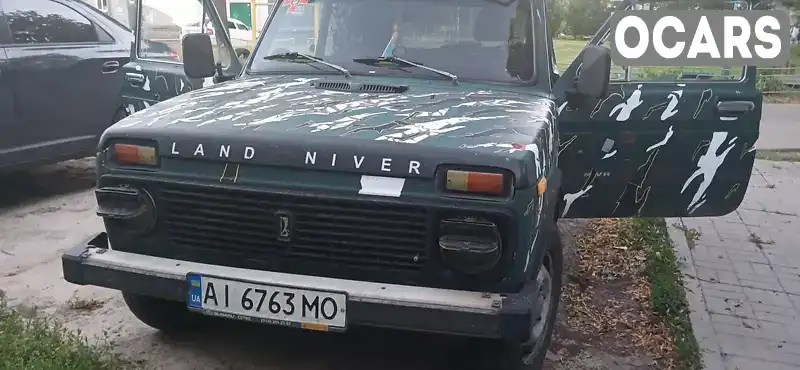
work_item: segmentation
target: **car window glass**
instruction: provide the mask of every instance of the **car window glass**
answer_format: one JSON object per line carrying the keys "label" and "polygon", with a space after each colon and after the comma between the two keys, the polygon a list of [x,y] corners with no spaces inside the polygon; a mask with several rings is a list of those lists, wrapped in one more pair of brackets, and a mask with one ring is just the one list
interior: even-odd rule
{"label": "car window glass", "polygon": [[[696,80],[702,81],[713,80],[739,80],[743,77],[744,66],[718,66],[708,67],[698,66],[652,67],[628,67],[618,65],[612,61],[612,65],[610,77],[610,82],[651,81],[673,81],[684,82]],[[553,40],[553,46],[558,70],[562,72],[568,67],[588,43],[589,34],[578,37],[561,35]],[[603,42],[604,46],[611,48],[610,32]],[[760,83],[767,78],[760,78]],[[760,75],[763,70],[759,69]]]}
{"label": "car window glass", "polygon": [[77,43],[94,42],[99,42],[98,34],[92,22],[70,7],[48,0],[3,0],[3,8],[11,33],[13,44]]}
{"label": "car window glass", "polygon": [[263,59],[267,56],[289,52],[310,53],[327,61],[345,67],[353,74],[386,75],[406,75],[431,76],[430,72],[419,69],[378,68],[358,61],[362,58],[394,56],[455,74],[459,79],[527,83],[534,79],[534,50],[532,6],[530,0],[502,1],[472,1],[464,0],[442,1],[392,0],[316,0],[312,2],[282,2],[274,14],[251,66],[252,71],[277,73],[310,69],[311,64],[287,63]]}
{"label": "car window glass", "polygon": [[181,55],[181,40],[184,35],[192,33],[205,33],[210,36],[214,52],[215,61],[227,66],[230,60],[229,54],[224,45],[223,37],[213,26],[208,14],[204,14],[202,0],[142,0],[139,23],[141,31],[139,36],[141,40],[137,52],[138,58],[174,62],[182,62]]}
{"label": "car window glass", "polygon": [[229,21],[228,20],[227,25],[228,29],[235,29],[237,28],[233,22]]}

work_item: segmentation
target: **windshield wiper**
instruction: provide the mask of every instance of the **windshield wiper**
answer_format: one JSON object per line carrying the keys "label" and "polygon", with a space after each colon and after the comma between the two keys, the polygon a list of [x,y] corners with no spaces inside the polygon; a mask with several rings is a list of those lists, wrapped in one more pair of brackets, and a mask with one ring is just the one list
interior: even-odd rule
{"label": "windshield wiper", "polygon": [[264,59],[269,60],[273,60],[290,62],[294,62],[298,59],[302,59],[319,63],[325,65],[342,73],[347,79],[352,77],[348,70],[343,67],[327,62],[322,59],[309,55],[301,53],[293,52],[288,52],[286,53],[282,53],[265,56]]}
{"label": "windshield wiper", "polygon": [[366,58],[357,58],[352,60],[357,63],[375,66],[381,66],[382,63],[390,63],[398,65],[409,66],[426,70],[451,79],[454,85],[458,85],[458,79],[456,75],[445,71],[425,66],[417,63],[393,56],[387,56],[389,57]]}

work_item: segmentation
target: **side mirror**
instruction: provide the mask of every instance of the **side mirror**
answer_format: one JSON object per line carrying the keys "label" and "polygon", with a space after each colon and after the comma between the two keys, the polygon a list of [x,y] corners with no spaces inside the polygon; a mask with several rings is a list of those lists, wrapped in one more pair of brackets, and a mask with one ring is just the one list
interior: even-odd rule
{"label": "side mirror", "polygon": [[576,80],[575,90],[578,94],[586,97],[597,98],[604,97],[607,93],[610,79],[611,63],[610,51],[606,47],[597,45],[589,45],[584,50],[582,58],[582,64],[580,68],[580,72]]}
{"label": "side mirror", "polygon": [[204,33],[191,33],[184,36],[182,40],[182,55],[184,66],[184,71],[188,78],[201,79],[214,76],[216,71],[211,40],[209,35]]}

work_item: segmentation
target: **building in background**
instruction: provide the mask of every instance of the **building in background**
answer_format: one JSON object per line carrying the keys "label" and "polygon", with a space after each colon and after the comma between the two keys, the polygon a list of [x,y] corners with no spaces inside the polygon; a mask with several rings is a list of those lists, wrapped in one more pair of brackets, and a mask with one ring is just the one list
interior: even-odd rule
{"label": "building in background", "polygon": [[136,7],[135,0],[82,0],[85,2],[95,7],[111,16],[120,22],[132,28],[132,26],[135,20],[135,15]]}
{"label": "building in background", "polygon": [[[280,0],[223,0],[227,5],[227,9],[224,9],[229,18],[234,18],[259,31],[265,23],[269,16],[270,12]],[[135,24],[136,10],[136,0],[82,0],[111,16],[126,25],[132,28]],[[163,25],[174,24],[171,18],[164,13],[150,7],[146,7],[143,16],[143,21],[155,25]],[[255,3],[255,20],[252,16],[252,7]],[[223,1],[214,1],[219,5]],[[257,24],[253,27],[253,19]]]}

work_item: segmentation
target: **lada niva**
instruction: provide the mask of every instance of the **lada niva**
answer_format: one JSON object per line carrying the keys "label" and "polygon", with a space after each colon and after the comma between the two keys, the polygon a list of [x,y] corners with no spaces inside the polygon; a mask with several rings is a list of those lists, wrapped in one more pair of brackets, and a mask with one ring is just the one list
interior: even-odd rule
{"label": "lada niva", "polygon": [[[183,65],[158,65],[134,57],[124,70],[144,75],[152,90],[127,92],[133,113],[106,130],[98,145],[96,199],[106,230],[63,254],[63,274],[69,282],[119,289],[133,314],[152,327],[166,331],[192,329],[202,314],[313,330],[344,331],[354,324],[463,335],[482,343],[476,352],[485,369],[539,369],[549,346],[562,286],[563,260],[558,218],[691,217],[723,215],[736,209],[744,197],[754,160],[763,97],[755,86],[755,68],[745,67],[740,80],[610,81],[611,59],[602,42],[610,28],[605,24],[565,71],[557,71],[544,0],[286,0],[273,9],[250,58],[242,65],[233,54],[216,64],[208,34],[188,34],[182,40]],[[288,39],[289,30],[314,27],[314,38]],[[217,29],[224,29],[210,0],[203,1]],[[301,9],[315,17],[295,17]]]}

